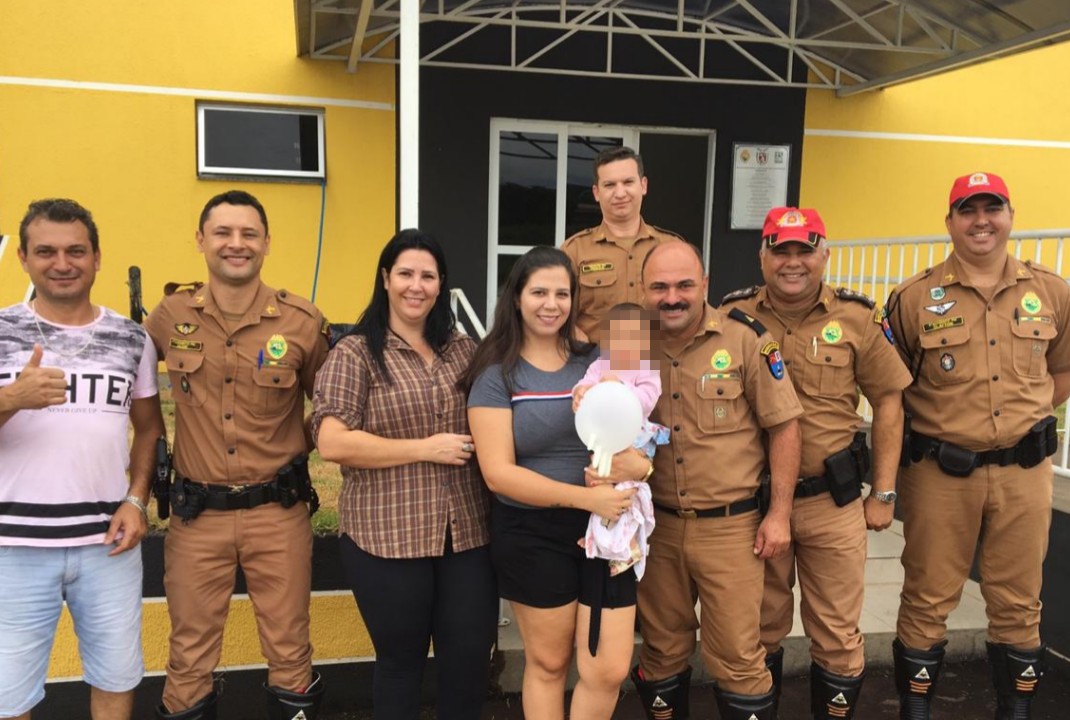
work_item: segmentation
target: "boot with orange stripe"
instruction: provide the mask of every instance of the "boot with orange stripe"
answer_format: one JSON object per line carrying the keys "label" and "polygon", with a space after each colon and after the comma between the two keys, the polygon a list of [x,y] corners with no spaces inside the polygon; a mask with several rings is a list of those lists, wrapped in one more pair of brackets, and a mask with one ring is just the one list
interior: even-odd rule
{"label": "boot with orange stripe", "polygon": [[1044,645],[1028,650],[1020,650],[1008,645],[987,642],[988,657],[992,666],[994,683],[997,694],[997,703],[996,720],[1028,720],[1032,719],[1031,706],[1039,681],[1044,672]]}
{"label": "boot with orange stripe", "polygon": [[946,641],[934,645],[928,650],[919,650],[906,647],[897,637],[893,642],[893,652],[896,685],[900,700],[900,720],[931,720],[931,700],[934,695],[944,658]]}
{"label": "boot with orange stripe", "polygon": [[692,671],[690,666],[683,672],[661,680],[648,680],[638,664],[633,669],[630,676],[634,684],[648,720],[686,720],[690,717],[689,704],[689,696]]}
{"label": "boot with orange stripe", "polygon": [[853,720],[865,674],[854,677],[839,676],[831,673],[813,662],[810,670],[812,716],[813,720]]}

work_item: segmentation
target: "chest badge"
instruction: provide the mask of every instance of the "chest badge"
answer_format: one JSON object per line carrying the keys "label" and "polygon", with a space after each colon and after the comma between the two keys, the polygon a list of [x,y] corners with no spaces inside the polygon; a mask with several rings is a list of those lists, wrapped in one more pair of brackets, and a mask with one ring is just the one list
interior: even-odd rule
{"label": "chest badge", "polygon": [[945,372],[949,372],[953,370],[956,364],[954,357],[949,353],[944,353],[940,358],[940,366]]}
{"label": "chest badge", "polygon": [[273,359],[278,360],[284,357],[288,351],[288,344],[284,337],[280,334],[275,334],[270,337],[265,346],[268,354]]}
{"label": "chest badge", "polygon": [[769,369],[774,379],[781,380],[785,375],[785,368],[778,342],[772,341],[765,344],[760,351],[766,358]]}
{"label": "chest badge", "polygon": [[732,359],[727,350],[719,349],[711,356],[710,364],[715,370],[722,371],[728,369],[732,363]]}
{"label": "chest badge", "polygon": [[929,293],[932,300],[937,301],[942,300],[946,295],[946,290],[942,287],[938,286],[930,289]]}
{"label": "chest badge", "polygon": [[184,322],[182,323],[175,324],[175,330],[182,335],[189,335],[197,331],[199,327],[199,325]]}
{"label": "chest badge", "polygon": [[1042,302],[1035,292],[1030,291],[1025,294],[1021,301],[1021,307],[1028,313],[1032,315],[1038,313],[1042,308]]}
{"label": "chest badge", "polygon": [[955,305],[957,301],[949,301],[949,302],[933,305],[925,306],[925,310],[943,316]]}
{"label": "chest badge", "polygon": [[842,327],[838,321],[831,321],[822,328],[822,337],[826,343],[837,344],[843,337],[843,332]]}

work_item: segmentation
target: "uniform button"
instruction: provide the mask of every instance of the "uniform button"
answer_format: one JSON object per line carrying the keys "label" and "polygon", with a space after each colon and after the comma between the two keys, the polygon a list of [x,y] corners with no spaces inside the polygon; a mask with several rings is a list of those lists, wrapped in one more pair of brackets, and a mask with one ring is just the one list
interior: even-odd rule
{"label": "uniform button", "polygon": [[225,383],[231,383],[233,379],[231,378],[233,377],[226,377],[225,379]]}
{"label": "uniform button", "polygon": [[718,388],[717,390],[717,394],[719,395],[723,395],[724,393],[724,389],[722,388]]}
{"label": "uniform button", "polygon": [[676,392],[675,391],[672,395],[672,399],[676,400],[680,398],[680,393]]}
{"label": "uniform button", "polygon": [[236,449],[232,447],[227,449],[228,454],[233,455],[235,454],[236,450]]}
{"label": "uniform button", "polygon": [[676,459],[676,463],[679,464],[683,464],[684,461],[682,457],[677,457]]}
{"label": "uniform button", "polygon": [[993,375],[992,377],[992,381],[997,381],[999,380],[999,376],[997,375]]}
{"label": "uniform button", "polygon": [[273,383],[277,384],[280,382],[280,378],[276,376],[272,378]]}
{"label": "uniform button", "polygon": [[946,345],[947,343],[947,338],[941,338],[941,343],[942,345]]}
{"label": "uniform button", "polygon": [[1033,332],[1034,336],[1039,336],[1039,330],[1034,330]]}
{"label": "uniform button", "polygon": [[179,361],[178,366],[180,369],[183,368],[184,368],[184,362]]}
{"label": "uniform button", "polygon": [[831,362],[831,356],[825,356],[825,362]]}
{"label": "uniform button", "polygon": [[993,310],[993,307],[990,303],[987,307],[988,312]]}
{"label": "uniform button", "polygon": [[676,432],[680,432],[681,430],[681,425],[678,424],[673,426],[673,431]]}
{"label": "uniform button", "polygon": [[787,335],[791,335],[792,334],[792,330],[791,329],[787,329],[786,332]]}
{"label": "uniform button", "polygon": [[278,293],[280,298],[286,298],[287,296],[287,292],[283,290]]}
{"label": "uniform button", "polygon": [[230,347],[234,345],[233,340],[229,339],[225,343],[227,347]]}
{"label": "uniform button", "polygon": [[224,414],[224,418],[225,420],[229,420],[232,418],[232,414],[228,412]]}
{"label": "uniform button", "polygon": [[595,281],[597,285],[601,285],[602,283],[603,282],[599,279]]}
{"label": "uniform button", "polygon": [[672,363],[673,368],[674,367],[678,367],[680,364],[678,360],[674,360]]}
{"label": "uniform button", "polygon": [[687,495],[687,491],[685,490],[681,490],[679,493],[680,496],[685,496]]}
{"label": "uniform button", "polygon": [[628,258],[630,260],[634,259],[634,257],[633,255],[629,255]]}
{"label": "uniform button", "polygon": [[989,342],[990,346],[994,346],[996,345],[996,341],[995,339],[991,339]]}
{"label": "uniform button", "polygon": [[629,281],[629,285],[630,287],[634,287],[635,284],[634,281]]}
{"label": "uniform button", "polygon": [[999,410],[995,410],[993,414],[994,414],[994,416],[998,417],[1001,415],[1001,411]]}

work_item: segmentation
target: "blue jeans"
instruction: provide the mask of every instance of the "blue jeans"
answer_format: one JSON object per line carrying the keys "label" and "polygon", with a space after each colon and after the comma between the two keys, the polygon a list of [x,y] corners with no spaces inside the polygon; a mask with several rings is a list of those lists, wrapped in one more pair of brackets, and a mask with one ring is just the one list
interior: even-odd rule
{"label": "blue jeans", "polygon": [[95,544],[75,547],[44,547],[0,546],[0,576],[5,584],[0,596],[0,717],[16,717],[30,710],[43,699],[51,648],[64,600],[73,619],[85,681],[92,686],[108,692],[125,692],[137,687],[144,673],[141,642],[142,570],[140,546],[114,557],[108,557],[112,545]]}

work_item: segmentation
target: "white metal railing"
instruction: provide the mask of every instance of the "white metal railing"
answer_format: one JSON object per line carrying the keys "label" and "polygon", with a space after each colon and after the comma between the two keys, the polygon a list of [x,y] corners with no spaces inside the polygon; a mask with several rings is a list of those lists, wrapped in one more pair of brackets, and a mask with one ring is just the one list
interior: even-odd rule
{"label": "white metal railing", "polygon": [[[945,259],[952,248],[950,240],[946,235],[932,236],[850,240],[829,243],[830,255],[824,279],[831,285],[847,287],[868,295],[879,304],[883,303],[892,289],[902,281]],[[1070,274],[1070,258],[1067,253],[1070,229],[1054,229],[1038,231],[1019,231],[1011,234],[1009,252],[1017,259],[1028,259],[1049,267],[1066,279]],[[1059,419],[1060,448],[1055,457],[1055,474],[1070,479],[1070,432],[1066,432],[1065,405],[1056,412]],[[864,397],[858,411],[869,422],[873,412]]]}
{"label": "white metal railing", "polygon": [[[455,288],[451,289],[450,302],[451,310],[461,325],[461,329],[467,334],[476,336],[481,340],[486,336],[487,330],[462,289]],[[458,313],[459,308],[464,310],[464,319]]]}

